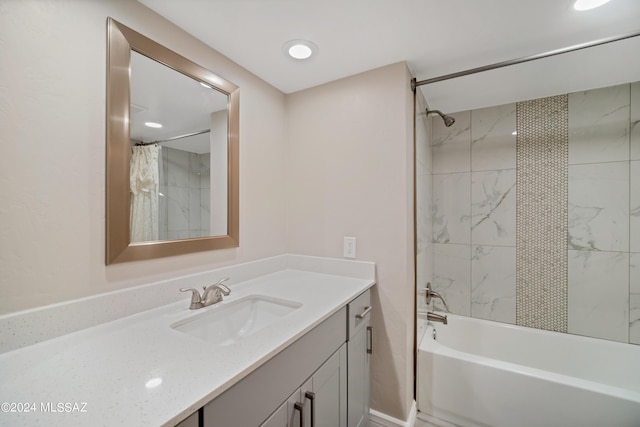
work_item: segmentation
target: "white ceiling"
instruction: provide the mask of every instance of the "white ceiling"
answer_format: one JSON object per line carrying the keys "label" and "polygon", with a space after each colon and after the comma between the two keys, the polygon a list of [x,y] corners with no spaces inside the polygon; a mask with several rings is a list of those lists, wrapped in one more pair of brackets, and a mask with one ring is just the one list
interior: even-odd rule
{"label": "white ceiling", "polygon": [[[139,1],[282,91],[290,93],[399,61],[406,61],[418,80],[507,60],[549,51],[616,35],[640,31],[640,0],[613,0],[600,8],[584,12],[574,11],[573,0],[172,0],[139,0]],[[486,77],[467,78],[468,84],[430,85],[421,87],[431,106],[449,112],[523,99],[539,94],[548,95],[562,87],[565,92],[640,79],[640,37],[634,37],[607,54],[605,65],[597,66],[576,86],[574,78],[566,75],[580,74],[600,61],[594,59],[603,49],[582,55],[565,55],[558,61],[537,62],[531,69],[509,67],[508,71],[485,73]],[[319,47],[319,55],[307,62],[293,61],[282,53],[282,45],[290,39],[308,39]],[[478,92],[475,101],[468,94],[484,88],[484,94]],[[520,89],[505,85],[512,80]],[[577,87],[564,87],[567,82]]]}

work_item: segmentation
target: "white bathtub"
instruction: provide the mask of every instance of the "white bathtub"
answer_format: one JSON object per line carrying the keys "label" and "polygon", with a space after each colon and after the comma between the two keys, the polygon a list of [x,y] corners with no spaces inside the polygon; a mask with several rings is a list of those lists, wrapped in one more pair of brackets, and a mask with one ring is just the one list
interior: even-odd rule
{"label": "white bathtub", "polygon": [[604,427],[640,427],[640,346],[631,345],[480,320],[448,314],[448,325],[429,322],[419,343],[417,391],[418,410],[432,417],[461,426],[524,427]]}

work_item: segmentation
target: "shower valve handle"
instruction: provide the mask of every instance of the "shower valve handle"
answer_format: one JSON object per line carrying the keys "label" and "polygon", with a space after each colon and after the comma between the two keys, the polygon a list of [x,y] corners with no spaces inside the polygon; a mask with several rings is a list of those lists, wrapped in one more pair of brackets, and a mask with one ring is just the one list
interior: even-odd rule
{"label": "shower valve handle", "polygon": [[445,308],[448,312],[448,307],[445,300],[444,299],[438,292],[432,290],[430,282],[427,282],[424,292],[425,292],[425,302],[427,305],[431,303],[431,299],[434,298],[440,299],[445,307]]}

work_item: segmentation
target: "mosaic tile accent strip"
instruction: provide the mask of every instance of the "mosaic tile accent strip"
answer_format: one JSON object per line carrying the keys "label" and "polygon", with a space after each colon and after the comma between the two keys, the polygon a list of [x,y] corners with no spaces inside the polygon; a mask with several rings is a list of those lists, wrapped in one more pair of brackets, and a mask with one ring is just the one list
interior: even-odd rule
{"label": "mosaic tile accent strip", "polygon": [[516,324],[524,326],[567,333],[568,323],[568,255],[567,240],[568,218],[568,164],[569,150],[568,95],[561,95],[517,103],[516,117],[517,137],[516,216]]}

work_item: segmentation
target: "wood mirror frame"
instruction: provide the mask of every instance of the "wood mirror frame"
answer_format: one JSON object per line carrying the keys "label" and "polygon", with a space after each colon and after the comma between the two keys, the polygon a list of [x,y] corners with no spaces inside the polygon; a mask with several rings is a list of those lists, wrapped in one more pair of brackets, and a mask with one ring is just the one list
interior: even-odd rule
{"label": "wood mirror frame", "polygon": [[[106,130],[106,264],[151,259],[209,250],[239,247],[239,88],[221,77],[116,21],[110,18],[107,23],[108,35]],[[228,97],[227,180],[227,235],[222,235],[188,239],[132,243],[130,237],[130,164],[131,150],[130,127],[130,59],[132,50],[150,58],[185,75],[210,86]]]}

